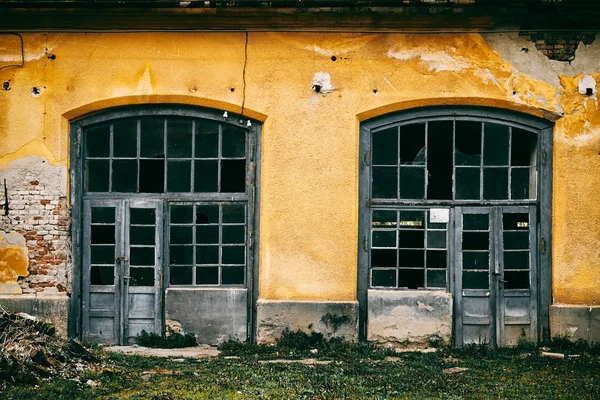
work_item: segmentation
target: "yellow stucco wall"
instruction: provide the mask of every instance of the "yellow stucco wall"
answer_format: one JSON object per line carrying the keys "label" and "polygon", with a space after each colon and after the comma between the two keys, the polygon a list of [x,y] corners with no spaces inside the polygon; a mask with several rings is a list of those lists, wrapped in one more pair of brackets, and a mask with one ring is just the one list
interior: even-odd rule
{"label": "yellow stucco wall", "polygon": [[[355,300],[356,294],[358,211],[358,140],[360,120],[401,109],[433,104],[468,104],[510,108],[540,116],[565,114],[557,124],[554,132],[553,257],[553,295],[556,302],[587,304],[600,303],[600,209],[596,198],[600,191],[600,115],[596,99],[577,93],[580,74],[555,74],[560,85],[523,73],[491,47],[488,41],[478,34],[436,35],[287,33],[249,33],[247,47],[245,114],[264,122],[263,133],[260,220],[260,296],[269,299],[311,300]],[[69,166],[69,119],[120,104],[175,103],[199,105],[240,113],[243,96],[245,33],[34,33],[22,35],[25,43],[25,67],[0,70],[0,83],[10,80],[10,90],[0,90],[0,170],[13,161],[32,154],[45,157],[51,164]],[[0,35],[0,67],[21,60],[18,37]],[[334,90],[320,95],[311,90],[314,75],[319,72],[329,73]],[[589,54],[593,78],[600,79],[600,67]],[[42,89],[38,98],[29,93],[34,86]],[[532,43],[530,53],[536,52]]]}

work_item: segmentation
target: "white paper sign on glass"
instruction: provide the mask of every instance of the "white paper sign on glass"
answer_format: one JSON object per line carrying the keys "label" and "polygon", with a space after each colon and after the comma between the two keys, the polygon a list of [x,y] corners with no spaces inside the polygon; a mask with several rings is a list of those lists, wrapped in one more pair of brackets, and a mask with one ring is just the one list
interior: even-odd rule
{"label": "white paper sign on glass", "polygon": [[449,209],[445,208],[432,208],[434,209],[430,209],[430,223],[448,223],[449,221]]}

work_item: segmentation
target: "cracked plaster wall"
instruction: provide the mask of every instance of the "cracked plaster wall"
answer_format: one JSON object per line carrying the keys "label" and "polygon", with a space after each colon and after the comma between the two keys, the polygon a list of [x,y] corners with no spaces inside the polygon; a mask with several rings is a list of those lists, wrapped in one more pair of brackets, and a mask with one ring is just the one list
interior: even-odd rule
{"label": "cracked plaster wall", "polygon": [[[584,74],[600,80],[600,41],[579,46],[572,63],[550,61],[529,41],[514,34],[401,35],[391,34],[249,33],[246,56],[244,33],[30,33],[24,34],[26,66],[0,70],[0,83],[10,81],[9,90],[0,90],[0,165],[7,170],[14,161],[33,155],[47,160],[48,164],[66,170],[69,157],[69,119],[110,107],[129,104],[174,103],[211,107],[239,114],[243,102],[246,115],[264,121],[263,132],[260,220],[260,297],[276,300],[353,301],[356,296],[358,157],[359,120],[406,108],[430,105],[462,104],[510,108],[540,116],[559,116],[554,134],[553,272],[554,300],[560,302],[588,304],[600,302],[600,276],[595,272],[600,259],[600,208],[595,205],[600,185],[600,117],[596,97],[579,94],[578,83]],[[332,92],[315,93],[313,79],[317,73],[329,74]],[[14,38],[0,37],[0,49],[12,56],[20,51]],[[66,191],[65,182],[48,187],[58,193]],[[30,93],[35,86],[42,91],[36,98]]]}

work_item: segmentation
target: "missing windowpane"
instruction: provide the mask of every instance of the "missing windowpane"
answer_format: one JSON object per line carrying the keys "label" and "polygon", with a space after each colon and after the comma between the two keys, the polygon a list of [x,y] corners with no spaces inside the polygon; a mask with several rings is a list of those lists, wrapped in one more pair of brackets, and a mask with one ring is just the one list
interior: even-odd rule
{"label": "missing windowpane", "polygon": [[[536,196],[531,196],[530,191],[530,188],[535,185],[535,176],[530,168],[511,168],[511,198],[514,200],[522,200],[529,199]],[[535,193],[535,187],[533,187],[531,193]]]}
{"label": "missing windowpane", "polygon": [[169,161],[167,167],[168,167],[167,186],[167,192],[190,192],[191,184],[191,161]]}
{"label": "missing windowpane", "polygon": [[130,276],[130,286],[154,286],[154,275],[155,273],[154,268],[130,268],[129,272]]}
{"label": "missing windowpane", "polygon": [[410,289],[416,289],[421,288],[425,286],[424,281],[424,277],[425,271],[421,269],[399,269],[398,272],[398,287],[402,287]]}
{"label": "missing windowpane", "polygon": [[463,271],[462,275],[463,279],[463,289],[489,289],[489,276],[488,272]]}
{"label": "missing windowpane", "polygon": [[110,267],[92,266],[90,270],[90,285],[114,285],[114,267]]}
{"label": "missing windowpane", "polygon": [[91,229],[91,244],[115,244],[115,225],[92,225],[90,229]]}
{"label": "missing windowpane", "polygon": [[244,267],[232,266],[223,266],[222,269],[222,276],[221,283],[224,285],[239,285],[244,284]]}
{"label": "missing windowpane", "polygon": [[110,125],[102,125],[100,126],[86,129],[85,134],[85,151],[86,157],[110,157]]}
{"label": "missing windowpane", "polygon": [[396,267],[397,259],[397,255],[396,250],[386,250],[376,249],[378,250],[373,249],[371,252],[371,267]]}
{"label": "missing windowpane", "polygon": [[195,224],[214,224],[219,223],[219,206],[215,205],[197,205],[196,208],[196,215]]}
{"label": "missing windowpane", "polygon": [[427,250],[427,268],[446,268],[447,264],[447,254],[445,250]]}
{"label": "missing windowpane", "polygon": [[199,158],[214,158],[218,157],[218,137],[219,127],[218,123],[211,121],[196,120],[195,150],[195,156]]}
{"label": "missing windowpane", "polygon": [[519,289],[529,289],[530,286],[529,281],[529,271],[504,271],[504,290]]}
{"label": "missing windowpane", "polygon": [[155,251],[154,247],[130,247],[130,264],[133,266],[151,266],[155,265]]}
{"label": "missing windowpane", "polygon": [[424,199],[425,193],[425,168],[403,167],[400,170],[400,198],[405,199],[415,199],[417,200]]}
{"label": "missing windowpane", "polygon": [[165,158],[164,139],[164,118],[142,118],[141,123],[140,152],[141,157],[156,158]]}
{"label": "missing windowpane", "polygon": [[169,271],[169,283],[172,285],[192,285],[192,267],[171,267]]}
{"label": "missing windowpane", "polygon": [[246,189],[246,159],[240,160],[221,160],[221,192],[226,193],[244,193]]}
{"label": "missing windowpane", "polygon": [[188,118],[169,118],[167,121],[167,158],[189,158],[192,154],[192,120]]}
{"label": "missing windowpane", "polygon": [[480,168],[466,168],[456,168],[456,200],[480,200]]}
{"label": "missing windowpane", "polygon": [[112,167],[112,192],[125,192],[132,193],[137,192],[137,183],[138,173],[137,169],[138,165],[137,160],[113,160]]}
{"label": "missing windowpane", "polygon": [[507,166],[509,162],[509,127],[502,125],[485,123],[484,126],[484,165],[489,166]]}
{"label": "missing windowpane", "polygon": [[489,250],[489,232],[463,232],[462,237],[462,246],[463,250]]}
{"label": "missing windowpane", "polygon": [[399,250],[398,261],[399,267],[424,268],[425,264],[425,250]]}
{"label": "missing windowpane", "polygon": [[115,264],[115,247],[111,245],[109,246],[91,246],[91,251],[90,260],[91,264]]}
{"label": "missing windowpane", "polygon": [[399,248],[417,249],[421,249],[425,247],[424,240],[424,230],[399,230]]}
{"label": "missing windowpane", "polygon": [[398,194],[398,167],[372,167],[372,198],[397,198]]}
{"label": "missing windowpane", "polygon": [[130,226],[130,243],[134,245],[155,245],[155,236],[156,234],[154,226]]}
{"label": "missing windowpane", "polygon": [[504,200],[508,199],[508,168],[484,168],[484,181],[483,196],[484,200]]}
{"label": "missing windowpane", "polygon": [[245,130],[231,126],[227,125],[223,125],[222,142],[222,157],[229,158],[238,158],[246,156],[246,138],[247,134]]}
{"label": "missing windowpane", "polygon": [[218,160],[196,160],[194,168],[194,191],[202,193],[211,192],[217,192],[218,188]]}
{"label": "missing windowpane", "polygon": [[482,125],[480,122],[464,121],[456,121],[455,152],[455,161],[456,165],[465,166],[463,165],[479,166],[481,161],[481,135]]}
{"label": "missing windowpane", "polygon": [[453,137],[453,121],[437,121],[428,123],[427,162],[428,179],[427,194],[427,199],[447,200],[452,199],[452,183],[453,161],[452,147]]}
{"label": "missing windowpane", "polygon": [[379,287],[396,287],[396,270],[372,270],[372,286]]}
{"label": "missing windowpane", "polygon": [[537,134],[517,128],[513,128],[512,131],[511,156],[511,166],[535,166],[535,162],[537,143]]}
{"label": "missing windowpane", "polygon": [[140,159],[140,179],[139,186],[140,184],[139,193],[164,193],[164,183],[165,167],[164,160],[160,159],[153,160],[151,159]]}
{"label": "missing windowpane", "polygon": [[113,124],[113,157],[137,157],[137,119],[126,119],[118,121]]}
{"label": "missing windowpane", "polygon": [[90,192],[107,192],[109,189],[109,160],[87,160],[86,176],[87,190]]}
{"label": "missing windowpane", "polygon": [[398,130],[397,126],[392,128],[372,133],[372,165],[397,165],[398,161]]}
{"label": "missing windowpane", "polygon": [[201,285],[215,285],[219,283],[219,267],[197,267],[196,270],[196,284]]}
{"label": "missing windowpane", "polygon": [[419,229],[424,229],[425,211],[410,211],[402,210],[400,213],[400,227],[413,227]]}
{"label": "missing windowpane", "polygon": [[425,165],[425,124],[423,123],[417,124],[407,125],[400,127],[400,164],[417,165]]}

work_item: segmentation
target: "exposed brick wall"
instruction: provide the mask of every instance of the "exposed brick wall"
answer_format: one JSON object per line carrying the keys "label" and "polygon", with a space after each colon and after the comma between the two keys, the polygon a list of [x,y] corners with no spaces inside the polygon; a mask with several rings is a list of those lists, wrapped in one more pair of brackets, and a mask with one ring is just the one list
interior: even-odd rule
{"label": "exposed brick wall", "polygon": [[593,32],[565,33],[555,32],[551,33],[543,32],[524,32],[519,35],[535,43],[536,48],[551,60],[562,61],[571,61],[575,59],[575,53],[581,41],[586,45],[591,44],[595,39],[597,35]]}
{"label": "exposed brick wall", "polygon": [[0,230],[7,232],[16,232],[24,236],[29,254],[29,276],[19,278],[18,282],[24,293],[46,293],[70,292],[71,270],[71,253],[69,233],[70,221],[70,212],[67,199],[60,187],[56,187],[56,181],[46,185],[36,172],[12,177],[7,185],[8,199],[8,215],[5,215],[5,206],[4,189],[0,195]]}

